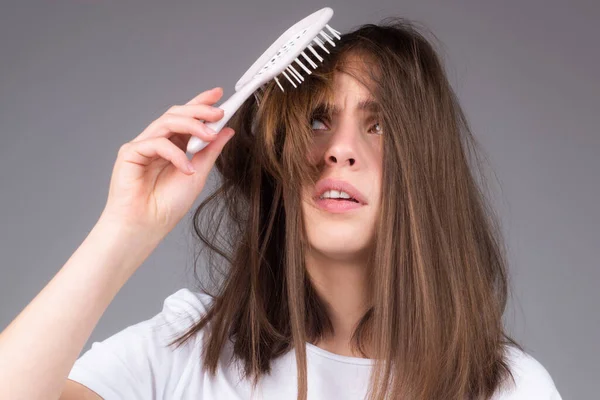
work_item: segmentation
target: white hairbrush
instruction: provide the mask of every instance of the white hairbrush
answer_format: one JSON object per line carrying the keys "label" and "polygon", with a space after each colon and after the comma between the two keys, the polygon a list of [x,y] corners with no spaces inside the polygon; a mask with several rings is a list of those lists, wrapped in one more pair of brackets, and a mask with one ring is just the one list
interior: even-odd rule
{"label": "white hairbrush", "polygon": [[[218,121],[205,124],[217,132],[222,129],[235,112],[244,102],[250,96],[260,87],[275,78],[280,90],[284,90],[277,77],[280,73],[284,75],[294,88],[301,84],[304,79],[298,70],[304,70],[307,74],[311,74],[310,68],[316,69],[318,65],[303,51],[308,48],[318,62],[323,62],[322,58],[313,47],[312,43],[318,45],[324,52],[330,54],[324,44],[336,45],[333,41],[334,37],[340,39],[339,32],[330,27],[327,23],[333,15],[333,9],[326,7],[313,13],[295,24],[287,30],[264,52],[244,74],[235,85],[236,92],[218,107],[224,110],[224,116]],[[187,145],[187,152],[193,154],[203,149],[208,143],[193,135]],[[307,63],[308,67],[298,58],[300,54]],[[329,36],[322,28],[326,27],[333,37]],[[293,67],[292,62],[297,63],[298,69]]]}

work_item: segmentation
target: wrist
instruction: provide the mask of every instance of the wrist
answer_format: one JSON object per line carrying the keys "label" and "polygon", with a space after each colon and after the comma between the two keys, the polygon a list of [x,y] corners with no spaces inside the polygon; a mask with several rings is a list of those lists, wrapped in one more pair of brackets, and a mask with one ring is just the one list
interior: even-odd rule
{"label": "wrist", "polygon": [[107,230],[125,239],[132,237],[145,238],[149,240],[156,240],[160,241],[165,235],[157,229],[152,229],[148,226],[127,221],[122,218],[116,217],[103,211],[96,224],[101,229]]}
{"label": "wrist", "polygon": [[110,219],[101,217],[93,228],[89,234],[87,239],[95,243],[109,251],[113,256],[117,258],[122,266],[137,269],[143,262],[153,251],[163,238],[164,236],[151,230],[131,225],[127,225]]}

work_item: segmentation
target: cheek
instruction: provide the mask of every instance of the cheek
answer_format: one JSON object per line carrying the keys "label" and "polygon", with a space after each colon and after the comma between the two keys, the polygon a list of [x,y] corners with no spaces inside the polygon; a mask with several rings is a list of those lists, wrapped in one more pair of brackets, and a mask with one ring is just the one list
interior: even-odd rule
{"label": "cheek", "polygon": [[372,164],[373,166],[373,183],[374,197],[377,203],[377,207],[380,207],[383,184],[383,166],[382,153],[380,150],[375,156]]}
{"label": "cheek", "polygon": [[309,151],[306,158],[308,163],[314,165],[317,163],[319,158],[317,150],[314,148],[313,148],[309,150]]}
{"label": "cheek", "polygon": [[314,165],[318,164],[322,157],[325,151],[325,146],[315,141],[309,145],[309,147],[307,155],[307,159],[310,164]]}

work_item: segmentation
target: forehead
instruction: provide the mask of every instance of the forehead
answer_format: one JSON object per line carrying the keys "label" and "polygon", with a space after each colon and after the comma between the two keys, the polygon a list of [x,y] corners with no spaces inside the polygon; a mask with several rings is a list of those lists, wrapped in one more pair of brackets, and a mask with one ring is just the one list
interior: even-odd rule
{"label": "forehead", "polygon": [[[321,106],[325,108],[332,114],[340,114],[342,110],[347,109],[358,111],[377,112],[380,110],[379,103],[374,99],[369,90],[364,83],[365,76],[357,76],[355,72],[349,73],[341,71],[336,71],[333,81],[331,97],[325,99],[325,103]],[[364,80],[362,84],[360,80]]]}
{"label": "forehead", "polygon": [[377,69],[376,63],[371,56],[360,51],[353,50],[345,55],[337,61],[333,70],[333,78],[329,89],[329,94],[324,101],[329,109],[338,111],[341,107],[345,108],[348,107],[353,108],[361,104],[361,109],[369,109],[369,107],[364,107],[366,102],[372,103],[374,99],[371,93],[375,86],[373,79],[376,79]]}
{"label": "forehead", "polygon": [[[356,99],[370,96],[368,89],[360,82],[356,78],[355,72],[349,73],[342,71],[336,71],[334,75],[333,84],[333,89],[336,100],[346,98],[354,98]],[[364,78],[361,73],[361,78]]]}

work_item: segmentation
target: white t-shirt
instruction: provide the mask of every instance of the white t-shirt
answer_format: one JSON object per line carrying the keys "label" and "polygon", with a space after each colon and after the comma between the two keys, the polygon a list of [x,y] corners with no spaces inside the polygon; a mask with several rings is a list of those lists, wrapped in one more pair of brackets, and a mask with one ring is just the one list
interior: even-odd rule
{"label": "white t-shirt", "polygon": [[[181,289],[165,299],[162,312],[150,319],[130,326],[101,342],[94,342],[89,350],[76,361],[68,377],[86,386],[107,400],[120,399],[192,399],[196,400],[261,399],[278,400],[285,399],[296,400],[297,383],[295,354],[293,350],[272,361],[272,373],[262,378],[253,398],[251,392],[251,382],[240,378],[238,364],[227,362],[232,355],[232,343],[227,341],[219,363],[216,377],[212,378],[202,368],[200,351],[204,329],[178,349],[165,345],[202,316],[212,300],[208,294]],[[364,399],[369,381],[370,373],[374,360],[338,355],[307,343],[308,400],[348,399]],[[562,400],[551,377],[543,366],[528,354],[509,347],[509,359],[516,382],[515,387],[496,393],[492,400]]]}

